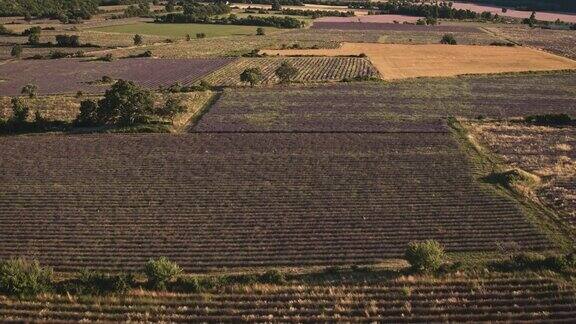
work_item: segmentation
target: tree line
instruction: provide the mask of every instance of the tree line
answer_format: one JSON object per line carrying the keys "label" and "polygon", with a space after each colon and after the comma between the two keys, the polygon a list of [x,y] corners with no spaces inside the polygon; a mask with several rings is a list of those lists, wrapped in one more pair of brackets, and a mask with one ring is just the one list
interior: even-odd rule
{"label": "tree line", "polygon": [[88,19],[94,14],[98,12],[99,0],[0,0],[0,16],[20,16],[31,17],[52,18],[64,20],[73,19]]}

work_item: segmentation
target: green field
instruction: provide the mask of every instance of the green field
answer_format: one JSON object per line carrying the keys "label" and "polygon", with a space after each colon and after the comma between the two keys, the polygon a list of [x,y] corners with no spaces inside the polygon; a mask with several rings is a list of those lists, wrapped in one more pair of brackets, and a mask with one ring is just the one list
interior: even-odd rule
{"label": "green field", "polygon": [[[97,31],[134,34],[153,35],[171,37],[184,37],[188,34],[194,37],[198,33],[204,33],[208,37],[243,35],[256,35],[257,26],[220,25],[210,24],[169,24],[147,23],[132,24],[94,28],[93,30]],[[272,33],[280,30],[272,27],[264,27],[266,33]]]}

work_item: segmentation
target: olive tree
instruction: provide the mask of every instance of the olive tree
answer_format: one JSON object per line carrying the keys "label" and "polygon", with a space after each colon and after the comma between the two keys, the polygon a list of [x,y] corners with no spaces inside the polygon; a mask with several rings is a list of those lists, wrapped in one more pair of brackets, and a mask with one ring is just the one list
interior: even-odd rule
{"label": "olive tree", "polygon": [[242,82],[249,83],[252,87],[260,82],[261,82],[262,78],[263,78],[262,73],[260,69],[256,67],[252,68],[249,68],[244,70],[240,75],[240,79]]}

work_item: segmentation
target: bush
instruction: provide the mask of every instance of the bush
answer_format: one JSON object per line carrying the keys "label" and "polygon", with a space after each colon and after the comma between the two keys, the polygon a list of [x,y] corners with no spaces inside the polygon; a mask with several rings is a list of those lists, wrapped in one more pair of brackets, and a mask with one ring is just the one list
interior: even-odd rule
{"label": "bush", "polygon": [[85,269],[86,270],[81,271],[79,276],[75,282],[74,287],[77,291],[69,291],[78,294],[85,294],[100,295],[112,293],[125,293],[134,286],[134,276],[125,274],[112,275]]}
{"label": "bush", "polygon": [[0,291],[6,294],[19,296],[21,297],[32,296],[52,290],[52,277],[53,271],[49,268],[45,268],[41,267],[38,261],[30,261],[20,258],[6,261],[0,262]]}
{"label": "bush", "polygon": [[162,290],[166,289],[168,283],[176,277],[182,273],[182,269],[175,263],[170,261],[164,257],[162,257],[156,260],[153,259],[149,260],[145,267],[144,271],[147,277],[148,282],[148,287],[154,289],[158,289]]}
{"label": "bush", "polygon": [[115,59],[114,58],[112,53],[108,53],[103,56],[99,58],[99,60],[107,62],[111,62]]}
{"label": "bush", "polygon": [[57,46],[62,47],[79,47],[81,46],[80,39],[78,35],[56,35],[56,40]]}
{"label": "bush", "polygon": [[12,109],[12,116],[10,121],[13,123],[20,124],[25,123],[28,118],[29,114],[29,109],[20,98],[15,97],[11,99]]}
{"label": "bush", "polygon": [[201,39],[206,38],[206,34],[204,33],[197,33],[196,36],[197,39]]}
{"label": "bush", "polygon": [[443,248],[439,242],[432,240],[428,240],[424,242],[411,242],[405,252],[405,258],[409,263],[413,271],[420,272],[431,273],[437,271],[443,263],[445,255]]}
{"label": "bush", "polygon": [[288,83],[292,81],[296,76],[298,74],[298,70],[294,67],[288,62],[284,61],[275,71],[276,76],[279,78],[281,83]]}
{"label": "bush", "polygon": [[259,26],[256,30],[256,35],[261,35],[259,36],[265,35],[265,31],[264,28],[260,27]]}
{"label": "bush", "polygon": [[284,274],[276,269],[272,269],[260,276],[259,281],[260,283],[273,284],[280,284],[285,283],[286,279]]}
{"label": "bush", "polygon": [[449,34],[445,34],[442,38],[440,42],[441,44],[456,45],[457,45],[457,42],[454,36],[455,35]]}
{"label": "bush", "polygon": [[23,94],[29,96],[29,98],[34,98],[36,95],[37,89],[38,89],[36,85],[30,84],[26,84],[21,90],[21,94]]}
{"label": "bush", "polygon": [[50,58],[53,59],[58,59],[65,58],[69,57],[69,54],[61,51],[51,51],[49,55]]}
{"label": "bush", "polygon": [[33,45],[38,45],[40,42],[40,35],[36,33],[32,34],[31,33],[28,37],[28,44]]}
{"label": "bush", "polygon": [[569,125],[575,121],[567,114],[546,114],[544,115],[533,115],[525,117],[525,122],[537,125],[544,126],[552,126]]}
{"label": "bush", "polygon": [[183,113],[187,111],[187,107],[181,104],[181,100],[178,99],[173,97],[169,97],[166,101],[163,107],[160,108],[156,110],[156,115],[172,120],[177,114],[179,114]]}
{"label": "bush", "polygon": [[195,277],[183,276],[179,276],[175,282],[170,286],[172,286],[171,290],[182,292],[191,293],[198,293],[202,291],[202,286],[199,280]]}
{"label": "bush", "polygon": [[137,34],[133,37],[133,41],[135,46],[139,46],[143,44],[143,37],[141,35]]}
{"label": "bush", "polygon": [[74,122],[77,126],[94,126],[99,124],[98,115],[98,105],[95,101],[91,100],[83,100],[80,105],[80,111]]}
{"label": "bush", "polygon": [[21,45],[19,44],[15,45],[14,45],[11,50],[11,56],[16,58],[20,58],[23,51],[23,49]]}
{"label": "bush", "polygon": [[240,80],[243,82],[249,83],[252,87],[253,86],[257,84],[261,81],[263,76],[261,71],[259,68],[255,67],[256,68],[249,68],[244,70],[240,75]]}
{"label": "bush", "polygon": [[547,270],[559,272],[572,271],[576,268],[576,253],[571,253],[564,255],[557,255],[547,256],[547,257],[537,253],[526,252],[522,252],[513,255],[507,260],[494,262],[491,266],[496,270],[505,271],[523,271],[527,270],[536,271]]}

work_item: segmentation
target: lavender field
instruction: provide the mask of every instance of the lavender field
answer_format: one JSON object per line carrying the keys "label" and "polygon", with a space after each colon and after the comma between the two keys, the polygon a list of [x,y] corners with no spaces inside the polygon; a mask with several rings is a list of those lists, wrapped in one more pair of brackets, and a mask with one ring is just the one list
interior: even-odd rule
{"label": "lavender field", "polygon": [[28,84],[37,85],[39,94],[68,94],[80,91],[87,93],[100,93],[105,91],[109,85],[99,82],[104,75],[115,79],[121,79],[130,80],[144,87],[151,89],[156,89],[161,86],[166,87],[178,82],[183,85],[189,85],[199,80],[206,75],[226,65],[234,60],[225,58],[201,59],[157,59],[135,58],[133,59],[119,59],[111,62],[93,61],[86,59],[30,60],[12,62],[0,65],[0,91],[0,95],[19,95],[22,87]]}

